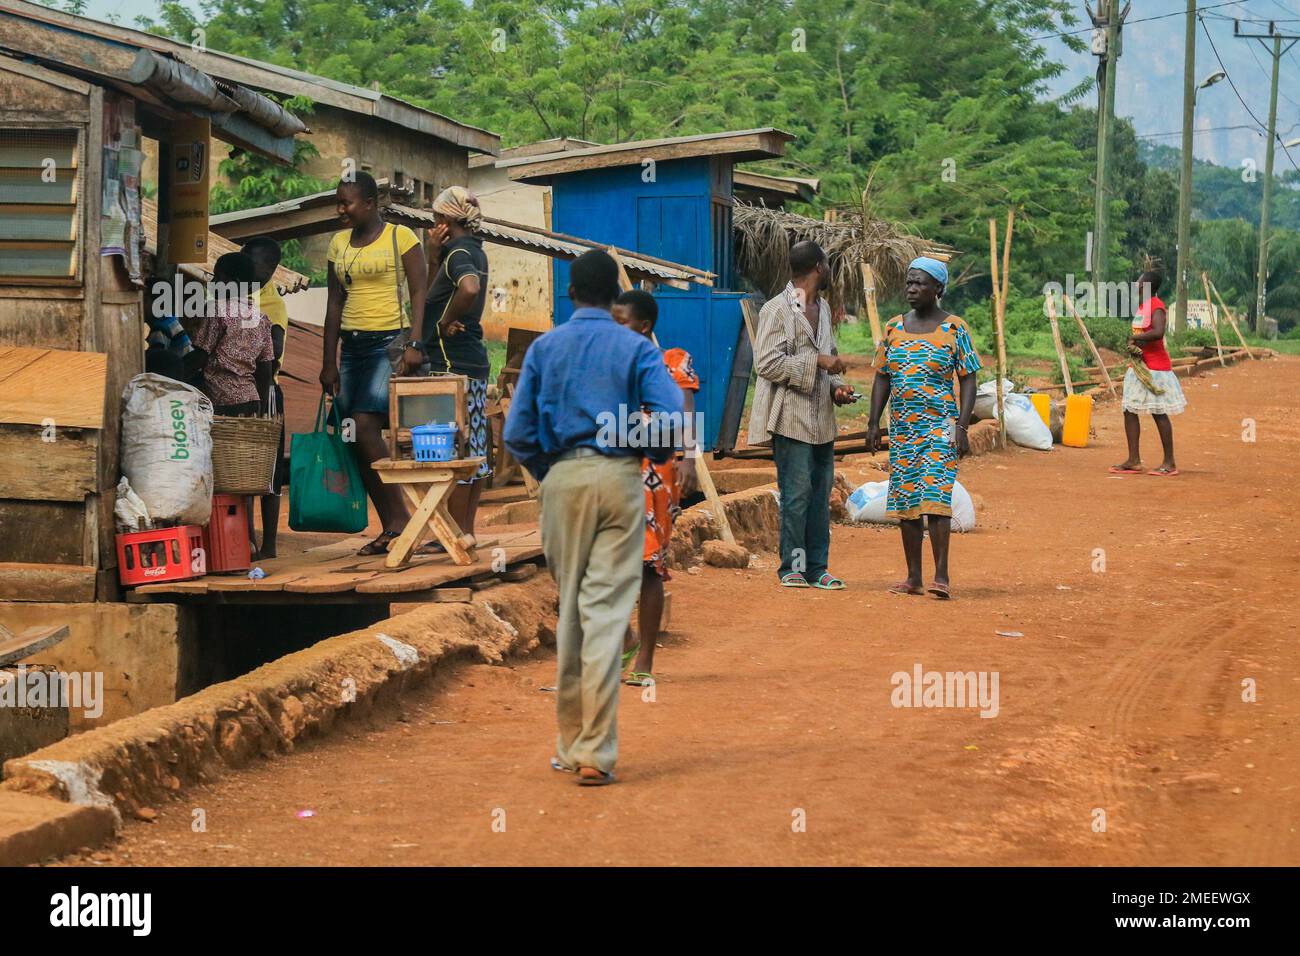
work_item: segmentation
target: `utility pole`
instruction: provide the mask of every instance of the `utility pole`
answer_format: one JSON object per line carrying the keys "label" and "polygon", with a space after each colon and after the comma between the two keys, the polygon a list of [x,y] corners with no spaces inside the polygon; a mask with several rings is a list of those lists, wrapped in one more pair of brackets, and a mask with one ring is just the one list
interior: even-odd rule
{"label": "utility pole", "polygon": [[[1275,21],[1269,21],[1267,34],[1248,34],[1240,32],[1240,21],[1234,20],[1234,38],[1258,39],[1272,58],[1271,85],[1263,191],[1259,231],[1255,303],[1253,328],[1259,334],[1266,308],[1266,288],[1268,273],[1268,257],[1272,190],[1272,174],[1276,139],[1276,122],[1280,57],[1300,40],[1300,36],[1282,34],[1277,29]],[[1283,40],[1290,40],[1284,50],[1282,44]],[[1271,39],[1271,44],[1264,42]]]}
{"label": "utility pole", "polygon": [[1118,0],[1099,0],[1096,14],[1088,4],[1084,4],[1093,23],[1092,52],[1099,57],[1097,73],[1098,95],[1098,117],[1093,244],[1091,252],[1092,280],[1095,287],[1106,280],[1109,231],[1110,172],[1112,151],[1117,64],[1121,52],[1121,27],[1132,5],[1127,3],[1122,12],[1118,12]]}
{"label": "utility pole", "polygon": [[1174,331],[1187,328],[1188,293],[1186,277],[1190,266],[1190,225],[1192,196],[1194,111],[1197,90],[1195,83],[1195,57],[1197,13],[1196,0],[1187,0],[1185,30],[1183,114],[1180,181],[1177,233],[1177,256]]}

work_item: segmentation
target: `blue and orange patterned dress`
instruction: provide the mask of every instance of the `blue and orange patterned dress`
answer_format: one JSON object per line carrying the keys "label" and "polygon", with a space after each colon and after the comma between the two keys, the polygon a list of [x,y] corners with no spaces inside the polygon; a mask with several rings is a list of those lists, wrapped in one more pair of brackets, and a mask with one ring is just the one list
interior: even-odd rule
{"label": "blue and orange patterned dress", "polygon": [[954,394],[953,373],[963,377],[975,373],[981,366],[966,325],[958,316],[948,316],[932,333],[912,333],[905,330],[902,315],[888,322],[873,362],[878,374],[888,375],[891,381],[889,445],[890,471],[886,513],[905,520],[927,515],[951,516],[951,498],[957,470],[957,450],[954,431],[959,412]]}

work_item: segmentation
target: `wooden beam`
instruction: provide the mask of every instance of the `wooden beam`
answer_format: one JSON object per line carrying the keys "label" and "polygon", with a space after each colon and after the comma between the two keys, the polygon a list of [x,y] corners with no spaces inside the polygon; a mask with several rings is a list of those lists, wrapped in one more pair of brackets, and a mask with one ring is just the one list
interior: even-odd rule
{"label": "wooden beam", "polygon": [[859,261],[864,290],[864,298],[874,346],[878,347],[883,338],[883,333],[877,304],[874,272],[870,264],[865,261]]}
{"label": "wooden beam", "polygon": [[[43,425],[51,419],[57,429],[73,427],[99,429],[103,424],[107,370],[107,355],[103,353],[44,349],[0,347],[0,423]],[[87,303],[87,308],[98,308],[98,304]]]}
{"label": "wooden beam", "polygon": [[997,252],[997,222],[991,217],[988,221],[989,229],[991,277],[992,281],[992,308],[995,337],[995,368],[996,380],[995,385],[996,407],[999,426],[999,445],[1005,448],[1006,444],[1003,386],[1005,375],[1005,348],[1000,299],[1001,295],[1001,284],[999,280],[999,266]]}
{"label": "wooden beam", "polygon": [[15,634],[0,624],[0,667],[4,667],[29,658],[60,643],[67,638],[70,632],[68,624],[63,625],[31,627]]}
{"label": "wooden beam", "polygon": [[[1221,340],[1219,335],[1217,319],[1211,322],[1216,345],[1216,354],[1222,367],[1226,367]],[[1206,296],[1207,303],[1211,302],[1208,277],[1206,272],[1202,271],[1201,275]]]}
{"label": "wooden beam", "polygon": [[1105,384],[1111,397],[1116,399],[1118,395],[1105,364],[1084,322],[1078,313],[1070,297],[1063,293],[1063,300],[1068,310],[1075,320],[1077,325],[1099,368]]}
{"label": "wooden beam", "polygon": [[0,599],[30,602],[91,602],[95,600],[96,567],[80,565],[41,564],[10,562],[0,564]]}
{"label": "wooden beam", "polygon": [[1253,359],[1257,358],[1253,353],[1241,332],[1235,317],[1231,310],[1225,304],[1214,283],[1210,280],[1209,285],[1221,307],[1224,311],[1237,337],[1249,356]]}
{"label": "wooden beam", "polygon": [[0,499],[80,502],[98,491],[97,467],[98,431],[54,428],[52,442],[43,440],[44,428],[26,425],[0,425]]}
{"label": "wooden beam", "polygon": [[1053,294],[1049,293],[1045,297],[1046,305],[1055,348],[1059,361],[1065,390],[1067,395],[1074,395],[1067,361],[1060,333],[1058,318]]}

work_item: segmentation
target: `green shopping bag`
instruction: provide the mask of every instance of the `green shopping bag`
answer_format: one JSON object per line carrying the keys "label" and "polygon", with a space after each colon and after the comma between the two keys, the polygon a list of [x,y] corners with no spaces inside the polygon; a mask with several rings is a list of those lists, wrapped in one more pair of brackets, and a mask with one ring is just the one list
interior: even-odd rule
{"label": "green shopping bag", "polygon": [[358,466],[341,433],[341,425],[336,404],[332,404],[328,418],[325,413],[325,394],[322,395],[313,432],[292,435],[290,450],[290,504],[289,527],[295,531],[358,533],[364,531],[368,523],[367,498]]}

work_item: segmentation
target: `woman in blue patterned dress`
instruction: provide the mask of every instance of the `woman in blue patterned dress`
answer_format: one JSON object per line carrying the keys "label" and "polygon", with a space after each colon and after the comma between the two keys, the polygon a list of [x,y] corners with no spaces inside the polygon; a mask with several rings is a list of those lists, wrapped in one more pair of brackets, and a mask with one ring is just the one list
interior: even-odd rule
{"label": "woman in blue patterned dress", "polygon": [[[876,374],[872,390],[868,444],[873,453],[881,447],[880,420],[885,404],[890,402],[889,454],[890,468],[887,513],[899,518],[908,578],[890,588],[891,593],[913,595],[923,594],[922,551],[925,526],[928,522],[936,573],[928,592],[941,600],[950,598],[948,568],[952,490],[956,479],[958,457],[970,453],[967,431],[973,410],[979,361],[965,323],[938,306],[949,276],[945,264],[924,256],[909,264],[904,295],[913,310],[890,321],[878,346],[874,364]],[[953,373],[959,379],[960,409],[953,395]]]}

